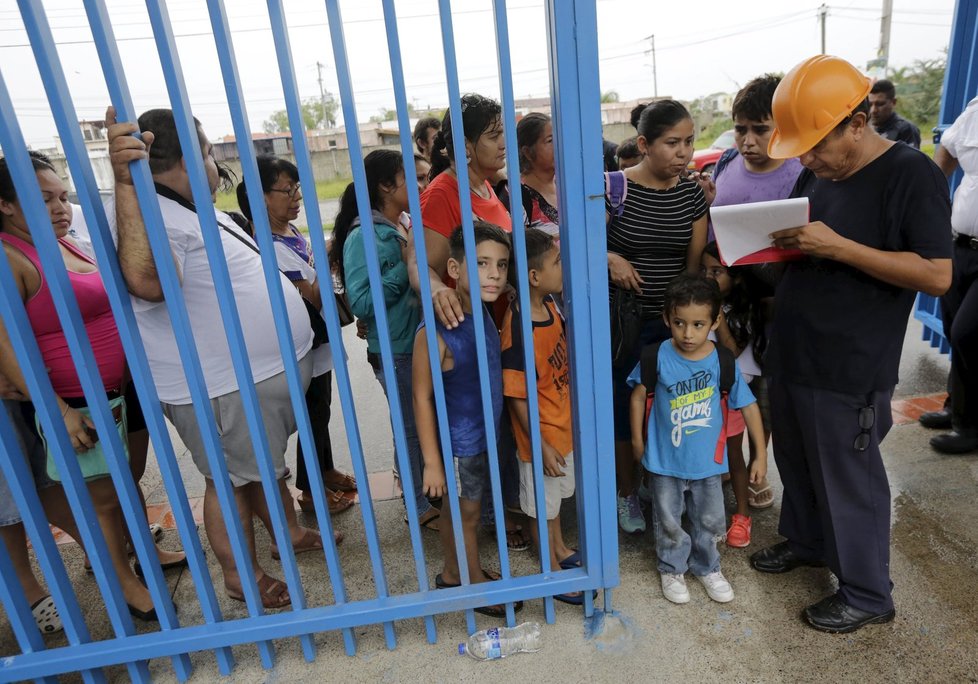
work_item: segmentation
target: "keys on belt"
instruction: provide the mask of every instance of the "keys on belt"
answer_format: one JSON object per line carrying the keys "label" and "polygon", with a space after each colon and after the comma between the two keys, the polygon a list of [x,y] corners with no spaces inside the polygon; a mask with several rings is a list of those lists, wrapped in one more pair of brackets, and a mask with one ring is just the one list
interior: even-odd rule
{"label": "keys on belt", "polygon": [[978,237],[965,234],[956,234],[954,237],[954,244],[960,246],[974,250],[978,250]]}

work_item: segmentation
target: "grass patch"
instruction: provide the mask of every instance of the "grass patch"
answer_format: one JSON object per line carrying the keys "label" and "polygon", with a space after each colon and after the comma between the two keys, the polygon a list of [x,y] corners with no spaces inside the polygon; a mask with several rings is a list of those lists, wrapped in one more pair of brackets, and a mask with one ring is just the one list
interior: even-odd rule
{"label": "grass patch", "polygon": [[[338,178],[330,180],[320,180],[316,182],[316,195],[319,200],[336,199],[340,198],[347,185],[353,180],[350,178]],[[218,193],[216,197],[215,206],[222,211],[239,211],[236,193],[233,191],[228,193]]]}

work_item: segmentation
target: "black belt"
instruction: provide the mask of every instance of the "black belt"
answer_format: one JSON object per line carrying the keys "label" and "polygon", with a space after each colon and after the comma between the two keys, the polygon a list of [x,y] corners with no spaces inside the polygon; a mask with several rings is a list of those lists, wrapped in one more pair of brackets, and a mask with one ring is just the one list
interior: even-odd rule
{"label": "black belt", "polygon": [[954,237],[954,244],[963,247],[974,250],[978,250],[978,237],[965,234],[956,234]]}

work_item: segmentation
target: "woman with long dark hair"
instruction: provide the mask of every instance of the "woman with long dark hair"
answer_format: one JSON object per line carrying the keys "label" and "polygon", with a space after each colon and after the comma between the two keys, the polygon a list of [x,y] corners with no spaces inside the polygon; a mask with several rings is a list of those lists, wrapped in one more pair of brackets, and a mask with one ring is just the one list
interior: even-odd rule
{"label": "woman with long dark hair", "polygon": [[[422,468],[423,461],[414,418],[412,394],[412,359],[414,339],[420,318],[417,298],[409,284],[405,254],[409,240],[409,228],[401,222],[402,213],[408,210],[407,178],[401,153],[389,150],[376,150],[366,156],[364,163],[369,200],[372,210],[371,219],[378,256],[398,393],[411,468],[414,504],[422,527],[438,530],[439,510],[431,505],[423,493]],[[364,245],[365,238],[358,211],[354,184],[350,183],[344,192],[334,225],[331,261],[343,282],[352,312],[367,325],[368,360],[386,394],[387,390]],[[417,182],[413,173],[410,182]]]}
{"label": "woman with long dark hair", "polygon": [[[130,390],[123,347],[104,285],[95,262],[67,237],[73,214],[65,186],[46,156],[30,153],[39,188],[49,213],[49,229],[54,231],[107,396],[118,424],[127,426],[126,445],[136,485],[145,470],[148,435],[136,395]],[[52,384],[68,435],[76,452],[81,455],[94,449],[101,436],[95,435],[95,426],[88,414],[87,403],[55,306],[48,280],[44,275],[32,232],[17,196],[6,161],[0,158],[0,238]],[[130,563],[127,551],[127,535],[116,490],[104,466],[97,465],[86,482],[114,569],[131,614],[144,621],[158,620],[152,600]],[[77,529],[61,489],[42,476],[42,501],[50,522],[70,531]],[[6,329],[0,323],[0,371],[26,400],[31,397]],[[156,549],[163,569],[186,566],[186,554]],[[32,404],[23,404],[28,425],[36,424]],[[48,475],[54,476],[49,463]]]}
{"label": "woman with long dark hair", "polygon": [[[461,301],[447,272],[450,236],[462,223],[458,178],[461,172],[468,177],[473,218],[498,226],[506,232],[511,232],[512,222],[507,208],[497,196],[492,183],[506,167],[505,143],[500,104],[494,100],[475,94],[466,94],[461,99],[462,127],[466,165],[463,170],[456,167],[453,124],[450,111],[446,112],[440,130],[434,138],[431,156],[431,182],[421,197],[421,208],[427,257],[427,265],[417,264],[413,246],[409,246],[408,271],[415,292],[420,290],[419,277],[427,277],[430,283],[435,314],[448,329],[456,328],[464,316]],[[504,503],[507,509],[519,510],[519,476],[514,439],[505,420],[499,432],[499,455]],[[529,540],[511,514],[506,512],[507,539],[510,550],[524,550],[529,548]],[[493,318],[500,326],[509,298],[502,296],[496,300]],[[486,524],[490,524],[489,507],[486,503],[483,517]]]}
{"label": "woman with long dark hair", "polygon": [[692,117],[680,102],[662,99],[643,108],[637,118],[638,144],[643,161],[625,171],[627,193],[619,211],[608,202],[608,261],[611,290],[633,291],[641,308],[641,339],[635,348],[624,351],[613,366],[613,376],[619,525],[626,533],[645,531],[646,525],[635,490],[636,468],[630,442],[627,377],[638,361],[641,346],[669,338],[669,333],[662,317],[664,291],[669,282],[682,273],[699,273],[701,255],[707,239],[707,203],[703,190],[697,181],[686,177],[685,172],[692,155],[694,128]]}
{"label": "woman with long dark hair", "polygon": [[537,228],[556,236],[559,232],[558,202],[553,147],[553,131],[551,119],[547,114],[532,112],[523,117],[517,125],[517,134],[523,203],[527,226]]}

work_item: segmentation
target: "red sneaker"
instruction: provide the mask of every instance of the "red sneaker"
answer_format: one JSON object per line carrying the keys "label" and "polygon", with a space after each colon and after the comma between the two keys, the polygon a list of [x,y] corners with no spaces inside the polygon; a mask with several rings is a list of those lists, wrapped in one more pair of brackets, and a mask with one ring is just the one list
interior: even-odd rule
{"label": "red sneaker", "polygon": [[751,539],[751,518],[740,514],[734,514],[732,517],[731,525],[727,533],[726,540],[726,545],[737,548],[743,548],[749,546]]}

